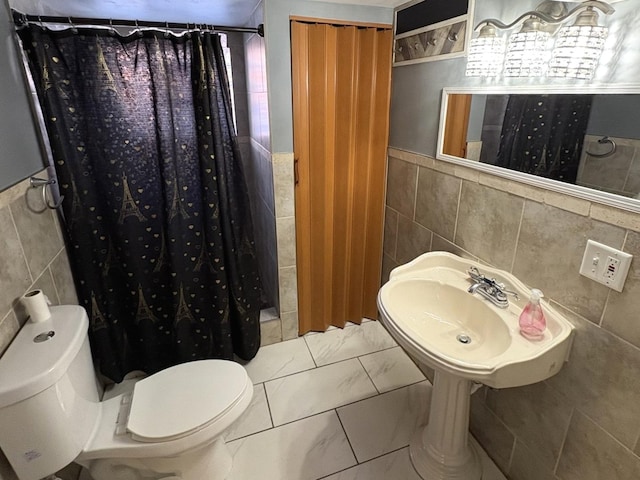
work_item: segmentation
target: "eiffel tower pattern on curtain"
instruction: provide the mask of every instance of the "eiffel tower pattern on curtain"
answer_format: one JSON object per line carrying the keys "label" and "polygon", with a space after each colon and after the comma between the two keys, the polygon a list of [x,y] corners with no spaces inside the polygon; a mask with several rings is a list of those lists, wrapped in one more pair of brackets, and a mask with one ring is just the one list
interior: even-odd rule
{"label": "eiffel tower pattern on curtain", "polygon": [[234,131],[228,84],[218,36],[193,32],[190,38],[156,35],[150,31],[128,38],[82,27],[72,36],[33,25],[20,31],[40,100],[61,191],[68,249],[80,301],[90,314],[92,350],[102,374],[118,382],[131,370],[143,370],[150,374],[177,363],[205,358],[252,359],[260,345],[259,311],[260,289],[248,197]]}

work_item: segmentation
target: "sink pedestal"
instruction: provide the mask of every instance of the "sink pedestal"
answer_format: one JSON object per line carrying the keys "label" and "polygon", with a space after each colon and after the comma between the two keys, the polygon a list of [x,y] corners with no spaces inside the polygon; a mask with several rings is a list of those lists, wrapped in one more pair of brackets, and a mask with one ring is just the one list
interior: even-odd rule
{"label": "sink pedestal", "polygon": [[415,434],[410,444],[410,456],[415,469],[424,480],[481,480],[482,470],[478,454],[468,440],[469,417],[471,382],[454,375],[436,370],[434,379],[428,424],[425,428]]}

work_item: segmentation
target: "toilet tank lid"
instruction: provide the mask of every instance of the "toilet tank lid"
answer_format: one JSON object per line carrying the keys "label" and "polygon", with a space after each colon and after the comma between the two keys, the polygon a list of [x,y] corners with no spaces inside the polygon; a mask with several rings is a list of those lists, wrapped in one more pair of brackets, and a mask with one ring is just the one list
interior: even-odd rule
{"label": "toilet tank lid", "polygon": [[[85,310],[81,306],[71,305],[51,307],[51,318],[43,322],[33,323],[29,321],[24,325],[0,359],[0,408],[22,401],[45,390],[54,384],[64,375],[79,351],[87,335],[89,322]],[[34,341],[39,334],[45,341]]]}

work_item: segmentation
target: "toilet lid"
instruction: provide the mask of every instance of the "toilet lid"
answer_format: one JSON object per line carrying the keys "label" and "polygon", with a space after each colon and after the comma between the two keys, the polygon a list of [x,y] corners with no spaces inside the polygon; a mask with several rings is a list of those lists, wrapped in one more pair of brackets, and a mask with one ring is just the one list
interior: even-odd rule
{"label": "toilet lid", "polygon": [[135,440],[151,442],[162,442],[182,437],[205,426],[234,405],[246,390],[248,375],[242,366],[234,362],[222,360],[202,360],[177,365],[159,372],[136,383],[134,388],[127,428]]}

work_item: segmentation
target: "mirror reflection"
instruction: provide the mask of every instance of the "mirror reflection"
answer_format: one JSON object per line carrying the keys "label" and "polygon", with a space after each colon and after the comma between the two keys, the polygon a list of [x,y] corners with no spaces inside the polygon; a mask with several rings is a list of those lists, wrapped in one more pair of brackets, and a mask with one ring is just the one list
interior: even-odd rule
{"label": "mirror reflection", "polygon": [[640,198],[640,122],[637,115],[640,110],[640,95],[603,94],[449,94],[448,98],[443,141],[443,154],[497,166],[633,198]]}

